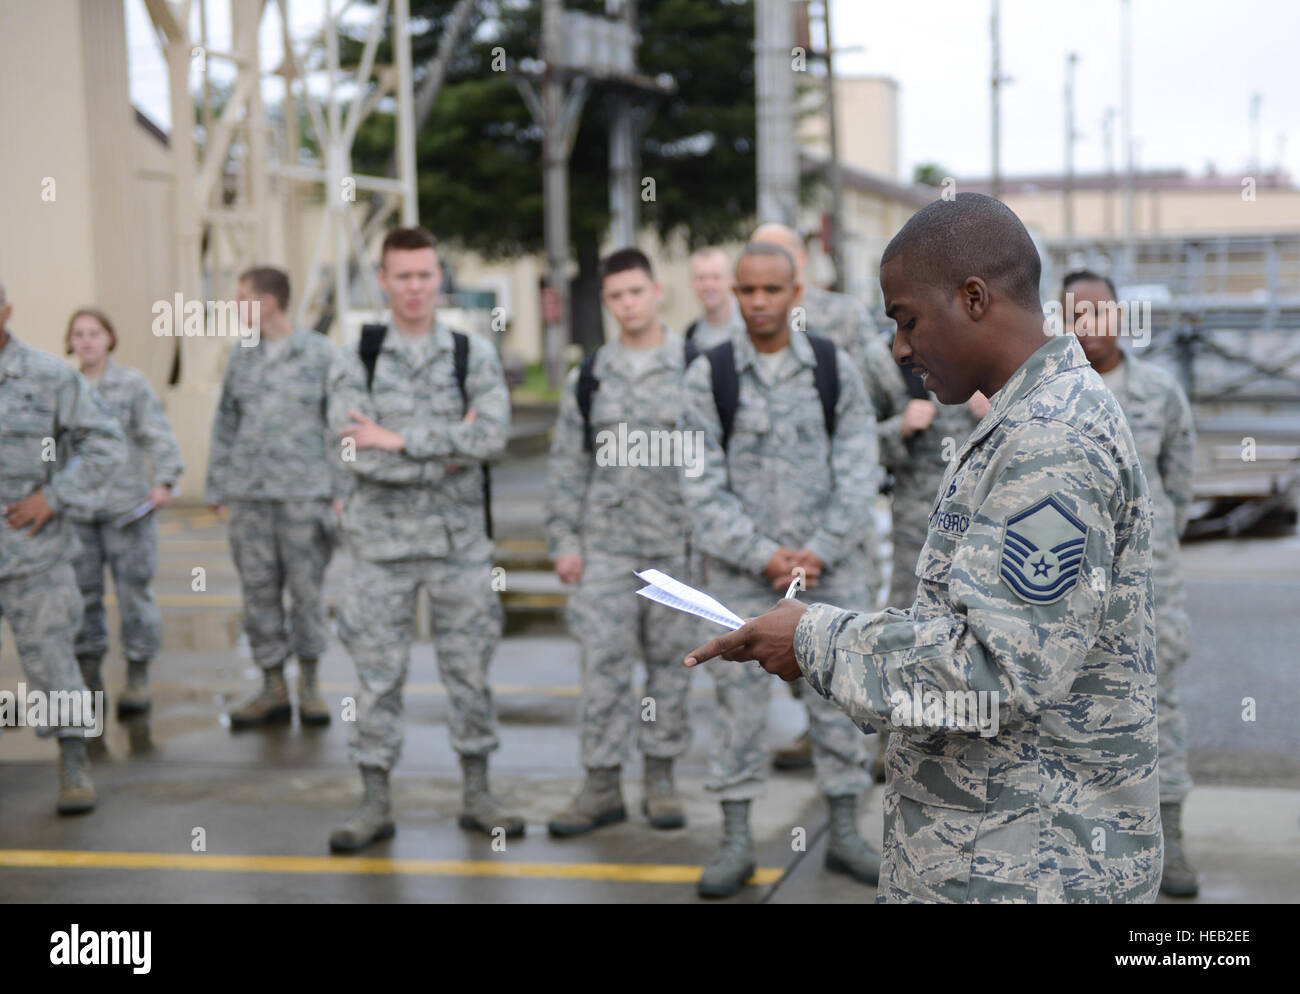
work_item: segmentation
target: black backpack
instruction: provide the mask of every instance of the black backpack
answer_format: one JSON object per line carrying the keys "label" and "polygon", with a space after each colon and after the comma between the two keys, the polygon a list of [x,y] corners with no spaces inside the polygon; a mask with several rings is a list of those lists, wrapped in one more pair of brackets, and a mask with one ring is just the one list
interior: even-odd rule
{"label": "black backpack", "polygon": [[[381,324],[367,324],[362,327],[358,350],[360,358],[365,369],[367,391],[371,390],[378,356],[389,327]],[[467,335],[452,331],[455,376],[462,401],[462,410],[467,411],[469,404],[466,385],[469,345]],[[482,464],[482,486],[486,531],[489,538],[493,538],[493,527],[491,509],[491,492],[490,469],[486,462]]]}
{"label": "black backpack", "polygon": [[[722,431],[722,448],[727,451],[738,405],[739,386],[732,341],[727,341],[704,352],[710,362],[712,378],[712,390]],[[833,437],[836,426],[836,408],[839,397],[838,367],[835,346],[830,340],[815,335],[806,335],[815,355],[814,380],[822,406],[824,422],[828,437]],[[584,425],[584,448],[589,452],[594,451],[590,418],[591,396],[599,384],[592,373],[595,355],[594,351],[583,360],[576,388],[577,399]],[[700,353],[688,339],[685,346],[687,366]]]}

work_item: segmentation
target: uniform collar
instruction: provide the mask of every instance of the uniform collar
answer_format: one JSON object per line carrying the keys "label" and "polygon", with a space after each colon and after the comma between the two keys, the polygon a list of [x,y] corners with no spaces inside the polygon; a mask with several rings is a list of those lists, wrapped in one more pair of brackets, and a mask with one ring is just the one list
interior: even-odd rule
{"label": "uniform collar", "polygon": [[968,438],[958,458],[982,441],[1007,415],[1012,409],[1030,396],[1049,380],[1064,371],[1081,367],[1092,369],[1073,334],[1054,335],[1022,363],[1003,386],[991,399],[991,408]]}
{"label": "uniform collar", "polygon": [[[734,340],[735,361],[737,372],[741,372],[746,368],[755,364],[758,355],[747,330],[735,336]],[[815,355],[805,333],[793,328],[790,333],[789,352],[802,366],[815,367]]]}
{"label": "uniform collar", "polygon": [[[448,327],[436,318],[432,331],[435,351],[451,351],[453,347],[452,333]],[[405,346],[410,344],[411,339],[390,325],[388,332],[385,336],[382,351],[400,351]]]}
{"label": "uniform collar", "polygon": [[[653,355],[646,367],[645,372],[665,368],[670,369],[679,367],[684,361],[684,343],[682,338],[665,326],[661,326],[664,333],[663,342],[648,351]],[[634,375],[634,369],[628,360],[628,354],[633,351],[616,339],[606,351],[607,355],[604,365],[630,378]]]}
{"label": "uniform collar", "polygon": [[1125,373],[1123,387],[1123,392],[1127,401],[1134,402],[1141,402],[1147,399],[1149,394],[1150,382],[1143,362],[1135,357],[1127,348],[1121,347],[1121,361]]}

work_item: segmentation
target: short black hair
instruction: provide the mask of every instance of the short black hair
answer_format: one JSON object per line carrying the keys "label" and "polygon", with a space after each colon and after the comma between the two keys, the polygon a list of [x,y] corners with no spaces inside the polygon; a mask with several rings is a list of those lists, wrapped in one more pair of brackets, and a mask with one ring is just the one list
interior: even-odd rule
{"label": "short black hair", "polygon": [[797,279],[797,268],[794,258],[786,248],[773,242],[748,242],[737,257],[736,266],[737,271],[743,258],[760,256],[783,258],[789,269],[792,283]]}
{"label": "short black hair", "polygon": [[602,283],[608,277],[623,272],[636,269],[644,271],[651,280],[655,279],[651,261],[640,249],[633,247],[628,247],[614,251],[601,260],[598,267],[599,277]]}
{"label": "short black hair", "polygon": [[1063,278],[1061,290],[1062,296],[1074,284],[1080,282],[1101,282],[1105,284],[1113,300],[1119,300],[1115,284],[1110,277],[1085,268],[1070,272]]}
{"label": "short black hair", "polygon": [[268,266],[251,267],[239,274],[238,281],[248,282],[257,295],[269,295],[275,299],[280,310],[287,311],[290,298],[290,283],[287,273],[279,268]]}
{"label": "short black hair", "polygon": [[881,266],[905,252],[909,255],[909,275],[944,290],[956,291],[967,277],[976,276],[1003,290],[1011,300],[1026,310],[1042,310],[1039,289],[1041,263],[1038,251],[1022,222],[1006,205],[992,197],[974,193],[958,193],[955,198],[936,200],[914,214],[888,244],[881,258]]}

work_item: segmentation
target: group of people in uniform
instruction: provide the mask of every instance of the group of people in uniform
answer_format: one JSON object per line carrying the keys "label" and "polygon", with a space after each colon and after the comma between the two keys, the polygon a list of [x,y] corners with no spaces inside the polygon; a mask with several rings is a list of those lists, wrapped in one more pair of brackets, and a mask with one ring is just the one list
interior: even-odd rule
{"label": "group of people in uniform", "polygon": [[[1179,835],[1181,803],[1190,786],[1174,677],[1189,647],[1176,550],[1189,502],[1194,443],[1189,405],[1171,378],[1126,351],[1095,307],[1063,337],[1044,333],[1037,252],[1016,216],[992,199],[964,194],[920,210],[884,252],[881,275],[887,312],[899,325],[892,347],[856,299],[807,285],[803,240],[783,225],[762,224],[734,261],[717,248],[692,257],[692,281],[704,313],[679,337],[658,318],[662,291],[647,256],[629,247],[601,260],[601,296],[619,332],[571,372],[562,391],[548,467],[545,532],[581,661],[580,791],[547,825],[553,837],[577,836],[626,819],[621,778],[634,744],[643,757],[643,815],[656,830],[686,826],[672,767],[690,743],[689,668],[711,657],[717,717],[707,790],[721,805],[723,840],[698,882],[702,897],[735,894],[756,867],[750,817],[772,762],[764,741],[772,672],[802,687],[809,732],[784,754],[808,759],[830,816],[825,868],[880,887],[886,900],[1137,900],[1197,890]],[[330,723],[315,674],[328,637],[321,583],[333,550],[344,541],[350,554],[336,620],[360,680],[348,742],[364,790],[359,810],[329,833],[332,851],[355,852],[395,833],[388,778],[402,751],[402,700],[420,588],[430,595],[434,640],[463,780],[462,828],[515,837],[526,827],[489,789],[488,757],[499,745],[488,672],[503,626],[494,584],[488,464],[505,450],[511,403],[494,345],[446,327],[434,310],[442,276],[432,234],[404,227],[385,236],[378,273],[392,316],[343,349],[292,323],[286,274],[265,266],[241,274],[238,297],[261,308],[259,344],[232,349],[214,422],[206,502],[229,515],[230,546],[243,591],[245,632],[263,684],[228,716],[236,729],[290,721]],[[0,287],[0,613],[9,618],[29,683],[44,691],[100,689],[107,640],[102,599],[105,565],[114,573],[128,670],[119,716],[149,709],[148,670],[159,644],[158,612],[149,590],[157,552],[156,510],[166,506],[182,469],[175,438],[145,377],[107,358],[117,340],[107,316],[89,307],[73,314],[66,339],[82,373],[14,338]],[[922,688],[995,694],[999,731],[986,738],[971,726],[901,727],[890,719],[896,694]],[[645,566],[688,580],[754,621],[699,648],[701,625],[636,593]],[[60,813],[88,811],[95,803],[82,729],[50,726],[60,743]],[[867,731],[888,741],[884,853],[861,837],[856,806],[870,783]],[[609,441],[632,432],[690,434],[691,464],[608,456]],[[893,508],[893,579],[886,595],[874,505],[887,480]],[[1075,299],[1115,301],[1110,281],[1086,270],[1066,278]],[[295,656],[299,681],[292,696],[284,670]]]}

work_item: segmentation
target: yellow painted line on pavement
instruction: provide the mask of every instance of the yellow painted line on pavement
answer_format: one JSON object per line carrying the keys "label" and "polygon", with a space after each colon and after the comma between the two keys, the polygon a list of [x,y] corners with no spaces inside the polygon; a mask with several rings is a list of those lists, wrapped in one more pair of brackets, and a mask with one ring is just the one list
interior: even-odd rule
{"label": "yellow painted line on pavement", "polygon": [[182,533],[186,530],[186,526],[182,522],[170,521],[159,525],[158,532],[160,536],[169,536]]}
{"label": "yellow painted line on pavement", "polygon": [[175,539],[165,543],[162,551],[167,553],[217,551],[229,551],[229,541],[217,539]]}
{"label": "yellow painted line on pavement", "polygon": [[[703,869],[699,866],[596,863],[535,863],[502,861],[390,859],[363,857],[309,857],[191,853],[151,853],[43,850],[0,850],[0,867],[21,868],[76,868],[228,872],[455,877],[477,877],[651,883],[697,883]],[[748,883],[765,886],[778,880],[784,871],[773,868],[757,869]]]}
{"label": "yellow painted line on pavement", "polygon": [[[194,593],[192,594],[165,594],[155,595],[155,603],[161,607],[237,607],[242,605],[242,597],[236,594]],[[114,607],[118,604],[115,594],[106,594],[103,599],[105,607]]]}

